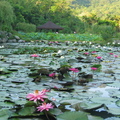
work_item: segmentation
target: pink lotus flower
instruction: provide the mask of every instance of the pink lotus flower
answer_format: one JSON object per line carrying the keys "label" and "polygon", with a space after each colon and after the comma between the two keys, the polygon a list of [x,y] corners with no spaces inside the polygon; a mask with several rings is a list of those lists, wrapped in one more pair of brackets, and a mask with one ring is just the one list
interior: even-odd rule
{"label": "pink lotus flower", "polygon": [[113,53],[108,53],[111,55],[113,55]]}
{"label": "pink lotus flower", "polygon": [[43,101],[45,100],[43,99],[48,97],[44,95],[46,95],[46,91],[42,90],[44,91],[41,91],[35,90],[34,93],[29,93],[27,96],[27,98],[31,101],[37,102],[35,101],[39,100]]}
{"label": "pink lotus flower", "polygon": [[99,68],[91,67],[91,70],[95,70],[94,71],[98,69]]}
{"label": "pink lotus flower", "polygon": [[91,53],[96,53],[96,51],[92,51]]}
{"label": "pink lotus flower", "polygon": [[50,90],[44,89],[40,92],[42,92],[46,94],[46,92],[50,92]]}
{"label": "pink lotus flower", "polygon": [[53,44],[55,42],[51,41],[47,44]]}
{"label": "pink lotus flower", "polygon": [[53,88],[57,89],[59,88],[55,86]]}
{"label": "pink lotus flower", "polygon": [[103,58],[100,56],[95,57],[98,59],[99,59]]}
{"label": "pink lotus flower", "polygon": [[118,55],[114,55],[115,59],[116,58],[120,57]]}
{"label": "pink lotus flower", "polygon": [[41,103],[43,104],[36,108],[39,110],[36,110],[42,112],[44,110],[49,111],[50,108],[51,110],[54,106],[50,103],[45,104],[47,103],[45,103]]}
{"label": "pink lotus flower", "polygon": [[55,43],[60,43],[57,41],[55,41]]}
{"label": "pink lotus flower", "polygon": [[68,69],[74,72],[79,72],[79,70],[75,68],[70,68]]}
{"label": "pink lotus flower", "polygon": [[56,74],[55,73],[51,73],[50,75],[49,73],[49,77],[55,77]]}
{"label": "pink lotus flower", "polygon": [[90,53],[86,52],[83,54],[87,55]]}
{"label": "pink lotus flower", "polygon": [[32,54],[31,57],[38,57],[40,56],[36,54]]}

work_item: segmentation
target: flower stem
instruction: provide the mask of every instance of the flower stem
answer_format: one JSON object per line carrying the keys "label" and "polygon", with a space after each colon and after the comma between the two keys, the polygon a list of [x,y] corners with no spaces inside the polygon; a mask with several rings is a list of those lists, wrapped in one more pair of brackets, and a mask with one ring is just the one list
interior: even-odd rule
{"label": "flower stem", "polygon": [[48,120],[50,120],[48,116],[46,111],[45,110],[45,114]]}

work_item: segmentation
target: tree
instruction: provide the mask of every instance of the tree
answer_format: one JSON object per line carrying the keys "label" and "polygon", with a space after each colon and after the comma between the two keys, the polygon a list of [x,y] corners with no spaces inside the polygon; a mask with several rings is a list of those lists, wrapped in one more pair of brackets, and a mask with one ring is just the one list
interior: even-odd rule
{"label": "tree", "polygon": [[12,23],[13,23],[15,18],[14,14],[13,9],[9,2],[5,1],[0,1],[0,30],[7,31],[11,31],[12,27]]}

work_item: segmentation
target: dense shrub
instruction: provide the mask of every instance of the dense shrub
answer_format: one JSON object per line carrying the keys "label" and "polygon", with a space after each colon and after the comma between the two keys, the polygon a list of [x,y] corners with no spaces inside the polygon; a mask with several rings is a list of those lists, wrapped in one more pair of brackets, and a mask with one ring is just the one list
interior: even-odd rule
{"label": "dense shrub", "polygon": [[110,38],[112,38],[115,32],[115,29],[111,26],[101,26],[101,37],[102,35],[103,39],[108,40]]}
{"label": "dense shrub", "polygon": [[[74,33],[74,32],[82,34],[85,33],[85,23],[83,22],[79,19],[79,21],[75,21],[74,23],[74,21],[70,21],[67,23],[61,26],[64,28],[62,31],[59,32],[66,33],[70,33],[68,34],[73,33]],[[62,24],[62,23],[61,22],[61,24]]]}
{"label": "dense shrub", "polygon": [[95,34],[100,34],[104,40],[108,40],[108,39],[112,38],[115,32],[116,31],[114,27],[110,25],[93,25],[92,27],[92,31],[91,32]]}
{"label": "dense shrub", "polygon": [[16,25],[16,29],[17,31],[30,32],[35,32],[36,30],[36,26],[34,24],[24,23],[19,23]]}

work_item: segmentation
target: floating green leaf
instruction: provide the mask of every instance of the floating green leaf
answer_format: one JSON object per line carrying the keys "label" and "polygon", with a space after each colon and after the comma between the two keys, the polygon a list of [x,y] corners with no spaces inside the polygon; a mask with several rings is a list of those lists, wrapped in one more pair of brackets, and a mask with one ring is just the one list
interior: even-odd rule
{"label": "floating green leaf", "polygon": [[14,103],[12,102],[0,102],[0,107],[5,108],[12,108],[14,105]]}
{"label": "floating green leaf", "polygon": [[117,100],[113,98],[103,97],[95,97],[90,99],[92,100],[90,101],[97,103],[106,104],[110,104],[116,101]]}
{"label": "floating green leaf", "polygon": [[103,107],[103,104],[99,103],[80,103],[80,107],[85,110],[90,110],[97,109]]}
{"label": "floating green leaf", "polygon": [[120,120],[120,118],[114,117],[109,117],[111,118],[107,118],[107,120]]}
{"label": "floating green leaf", "polygon": [[110,86],[120,88],[120,82],[116,81],[118,82],[111,83],[113,84],[107,84]]}
{"label": "floating green leaf", "polygon": [[57,120],[88,120],[87,114],[83,112],[64,112],[64,113],[57,116]]}
{"label": "floating green leaf", "polygon": [[50,113],[54,115],[58,115],[62,113],[62,111],[60,109],[56,108],[52,109],[50,109]]}
{"label": "floating green leaf", "polygon": [[19,105],[23,105],[28,102],[25,100],[18,100],[14,102],[16,103],[15,104]]}
{"label": "floating green leaf", "polygon": [[9,116],[9,110],[7,109],[3,109],[5,110],[0,110],[0,120],[8,120]]}
{"label": "floating green leaf", "polygon": [[120,100],[118,100],[117,102],[116,100],[116,104],[119,108],[120,106]]}
{"label": "floating green leaf", "polygon": [[28,115],[32,115],[34,113],[35,109],[35,107],[33,106],[31,107],[27,107],[23,108],[19,111],[19,115],[25,116]]}
{"label": "floating green leaf", "polygon": [[88,120],[105,120],[103,118],[95,116],[89,115],[88,116]]}
{"label": "floating green leaf", "polygon": [[110,108],[106,109],[106,111],[114,115],[120,115],[120,108]]}
{"label": "floating green leaf", "polygon": [[67,99],[65,100],[61,100],[60,103],[63,104],[70,104],[71,105],[76,104],[82,102],[81,100],[77,99]]}

